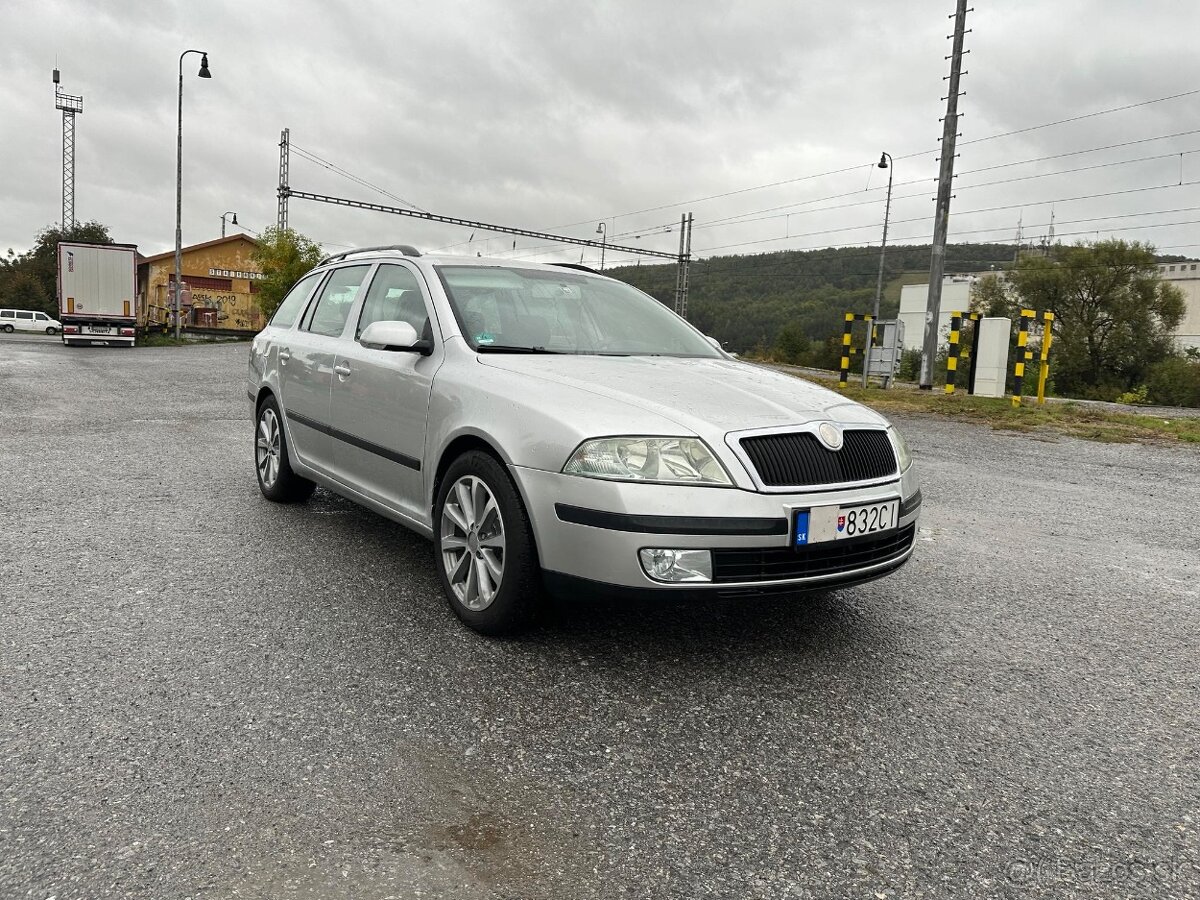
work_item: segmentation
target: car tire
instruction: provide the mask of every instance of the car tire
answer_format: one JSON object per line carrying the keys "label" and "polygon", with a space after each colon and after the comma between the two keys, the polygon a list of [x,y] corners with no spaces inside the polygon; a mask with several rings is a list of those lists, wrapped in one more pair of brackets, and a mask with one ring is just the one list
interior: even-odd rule
{"label": "car tire", "polygon": [[291,469],[290,454],[279,408],[273,396],[269,395],[259,404],[255,422],[255,470],[259,488],[265,498],[278,503],[294,503],[306,501],[313,493],[315,486],[313,482],[298,475]]}
{"label": "car tire", "polygon": [[543,588],[536,547],[527,511],[505,466],[489,453],[473,449],[454,460],[441,479],[435,504],[433,524],[436,565],[443,590],[454,613],[469,627],[484,635],[514,634],[526,628],[534,621],[543,604]]}
{"label": "car tire", "polygon": [[12,333],[14,330],[14,325],[6,323],[2,326],[5,333]]}
{"label": "car tire", "polygon": [[55,328],[52,326],[46,328],[46,334],[52,336],[57,333]]}

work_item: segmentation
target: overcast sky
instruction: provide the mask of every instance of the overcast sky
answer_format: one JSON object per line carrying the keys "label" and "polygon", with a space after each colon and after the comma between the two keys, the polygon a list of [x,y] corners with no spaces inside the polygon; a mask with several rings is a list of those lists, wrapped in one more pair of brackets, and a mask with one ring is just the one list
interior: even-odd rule
{"label": "overcast sky", "polygon": [[[0,249],[26,250],[39,229],[57,223],[61,208],[61,123],[50,75],[57,64],[65,91],[84,95],[85,112],[77,119],[76,218],[105,222],[116,241],[136,243],[147,256],[174,246],[177,55],[186,48],[207,49],[213,78],[197,79],[198,56],[184,60],[183,240],[186,245],[219,237],[221,212],[233,210],[248,230],[275,224],[280,130],[292,129],[292,188],[388,204],[399,202],[299,155],[305,150],[428,212],[592,238],[602,219],[612,243],[675,251],[679,214],[694,212],[697,255],[879,243],[887,173],[873,167],[884,149],[896,158],[890,242],[929,242],[953,0],[638,2],[293,2],[285,3],[1,0],[0,5]],[[1091,0],[976,0],[970,26],[950,241],[1012,241],[1021,218],[1027,239],[1045,235],[1052,208],[1064,241],[1118,236],[1152,242],[1164,252],[1200,257],[1200,5],[1186,0],[1133,3]],[[580,252],[509,237],[293,199],[289,224],[329,248],[405,241],[432,250],[536,259],[580,259]],[[993,135],[1188,92],[1185,96],[997,139]],[[609,263],[630,257],[612,249]]]}

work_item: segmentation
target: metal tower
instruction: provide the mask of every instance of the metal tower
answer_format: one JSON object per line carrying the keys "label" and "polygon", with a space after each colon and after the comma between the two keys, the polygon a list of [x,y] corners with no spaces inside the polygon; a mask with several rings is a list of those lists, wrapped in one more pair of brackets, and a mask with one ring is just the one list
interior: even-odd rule
{"label": "metal tower", "polygon": [[83,112],[83,97],[63,93],[60,83],[60,71],[55,67],[52,78],[55,85],[56,108],[63,112],[63,163],[62,186],[62,216],[60,226],[64,233],[70,231],[76,223],[74,211],[74,193],[75,171],[74,155],[75,145],[75,115]]}
{"label": "metal tower", "polygon": [[285,231],[288,227],[289,168],[290,164],[290,129],[284,128],[281,133],[279,171],[277,228],[281,231]]}

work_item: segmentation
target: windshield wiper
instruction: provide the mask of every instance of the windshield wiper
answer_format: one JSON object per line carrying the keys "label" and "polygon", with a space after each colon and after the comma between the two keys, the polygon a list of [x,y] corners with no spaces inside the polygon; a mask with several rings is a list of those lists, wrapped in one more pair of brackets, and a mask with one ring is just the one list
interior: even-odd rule
{"label": "windshield wiper", "polygon": [[548,349],[542,346],[521,346],[490,344],[481,344],[476,347],[476,351],[482,353],[505,353],[528,354],[562,354],[562,351]]}

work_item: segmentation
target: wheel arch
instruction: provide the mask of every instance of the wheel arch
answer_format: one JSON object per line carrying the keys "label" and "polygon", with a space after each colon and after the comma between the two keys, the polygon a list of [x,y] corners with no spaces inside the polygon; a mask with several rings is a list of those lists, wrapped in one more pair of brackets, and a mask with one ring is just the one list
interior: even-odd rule
{"label": "wheel arch", "polygon": [[[493,441],[477,433],[470,432],[457,435],[446,444],[438,458],[428,497],[430,522],[434,522],[434,509],[441,483],[448,468],[458,457],[472,450],[479,450],[493,456],[507,471],[510,467],[509,462]],[[528,504],[518,485],[518,492],[521,496],[522,502]],[[513,478],[514,485],[517,480]]]}
{"label": "wheel arch", "polygon": [[255,398],[255,413],[256,415],[264,400],[269,396],[275,399],[276,403],[279,404],[279,399],[269,385],[262,385]]}

